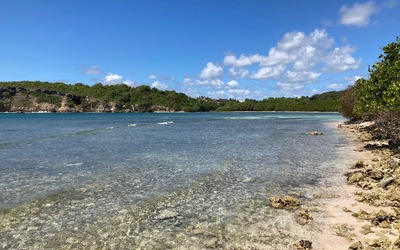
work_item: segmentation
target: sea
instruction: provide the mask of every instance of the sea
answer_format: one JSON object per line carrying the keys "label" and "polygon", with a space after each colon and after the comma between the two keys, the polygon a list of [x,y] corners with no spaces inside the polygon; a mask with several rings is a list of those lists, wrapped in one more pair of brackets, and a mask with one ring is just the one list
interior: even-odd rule
{"label": "sea", "polygon": [[[313,204],[313,194],[335,185],[350,159],[343,153],[349,150],[350,139],[336,125],[346,120],[338,113],[264,112],[211,112],[205,113],[116,113],[27,114],[1,113],[0,119],[0,249],[248,249],[283,249],[302,237],[291,211],[271,208],[268,197],[296,194],[304,204]],[[311,131],[320,131],[323,135],[306,135]]]}

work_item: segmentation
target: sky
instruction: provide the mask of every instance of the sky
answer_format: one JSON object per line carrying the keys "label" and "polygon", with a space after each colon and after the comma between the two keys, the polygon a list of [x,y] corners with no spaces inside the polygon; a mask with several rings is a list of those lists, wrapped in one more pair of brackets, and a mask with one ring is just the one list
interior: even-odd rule
{"label": "sky", "polygon": [[400,0],[368,1],[334,0],[275,1],[259,0],[35,0],[0,0],[0,81],[35,81],[62,82],[69,84],[82,83],[90,86],[99,83],[111,85],[123,83],[132,86],[147,85],[163,90],[173,90],[194,97],[204,96],[216,99],[253,99],[260,100],[271,97],[291,97],[310,96],[328,91],[345,89],[359,78],[368,78],[368,66],[377,62],[384,46],[396,40],[396,36],[400,36]]}

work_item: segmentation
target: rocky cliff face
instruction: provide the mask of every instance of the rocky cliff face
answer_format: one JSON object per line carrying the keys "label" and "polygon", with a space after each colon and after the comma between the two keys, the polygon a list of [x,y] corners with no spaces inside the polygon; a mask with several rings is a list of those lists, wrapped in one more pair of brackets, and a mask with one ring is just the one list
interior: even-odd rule
{"label": "rocky cliff face", "polygon": [[109,102],[86,96],[80,96],[48,90],[35,89],[35,90],[18,87],[7,87],[3,88],[0,88],[0,112],[17,112],[21,113],[40,112],[57,112],[61,113],[84,112],[142,112],[150,110],[161,112],[175,112],[175,110],[168,107],[157,105],[146,107],[142,107],[139,105],[133,105],[130,107],[120,107],[114,102]]}
{"label": "rocky cliff face", "polygon": [[32,90],[16,87],[11,87],[9,88],[0,88],[0,112],[58,112],[62,113],[71,112],[117,112],[115,103],[107,103],[103,101],[88,97],[84,97],[46,90]]}

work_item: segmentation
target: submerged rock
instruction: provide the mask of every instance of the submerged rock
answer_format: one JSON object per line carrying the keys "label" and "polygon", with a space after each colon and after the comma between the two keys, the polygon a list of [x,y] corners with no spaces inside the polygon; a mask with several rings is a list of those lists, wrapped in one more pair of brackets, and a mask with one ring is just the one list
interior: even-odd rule
{"label": "submerged rock", "polygon": [[155,218],[155,219],[160,220],[166,220],[174,218],[178,216],[180,214],[176,212],[171,210],[164,210],[160,212]]}
{"label": "submerged rock", "polygon": [[304,225],[309,223],[313,218],[311,214],[306,210],[301,210],[298,215],[297,221],[300,225]]}
{"label": "submerged rock", "polygon": [[301,200],[293,197],[287,195],[283,197],[270,197],[269,200],[272,207],[278,208],[293,209],[300,206],[301,204]]}
{"label": "submerged rock", "polygon": [[318,131],[311,131],[306,133],[308,135],[323,135],[323,133]]}

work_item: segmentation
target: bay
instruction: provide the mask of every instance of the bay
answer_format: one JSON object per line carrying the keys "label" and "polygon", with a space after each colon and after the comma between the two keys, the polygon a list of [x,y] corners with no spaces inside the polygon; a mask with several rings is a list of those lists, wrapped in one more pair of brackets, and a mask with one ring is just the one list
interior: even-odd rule
{"label": "bay", "polygon": [[[338,174],[349,161],[341,152],[348,149],[349,140],[333,124],[345,120],[338,113],[236,112],[232,113],[166,113],[118,114],[0,114],[0,221],[2,225],[0,238],[4,248],[28,248],[34,246],[41,248],[68,249],[76,247],[112,249],[131,248],[147,249],[188,247],[202,249],[211,246],[225,248],[251,241],[249,234],[242,229],[257,224],[254,220],[262,219],[267,227],[275,223],[275,230],[268,230],[273,238],[285,230],[287,212],[270,209],[267,197],[295,192],[306,193],[328,184],[330,177]],[[278,240],[262,243],[272,248],[286,243]],[[305,135],[310,131],[324,132],[321,136]],[[276,218],[282,218],[280,224],[276,226]]]}

